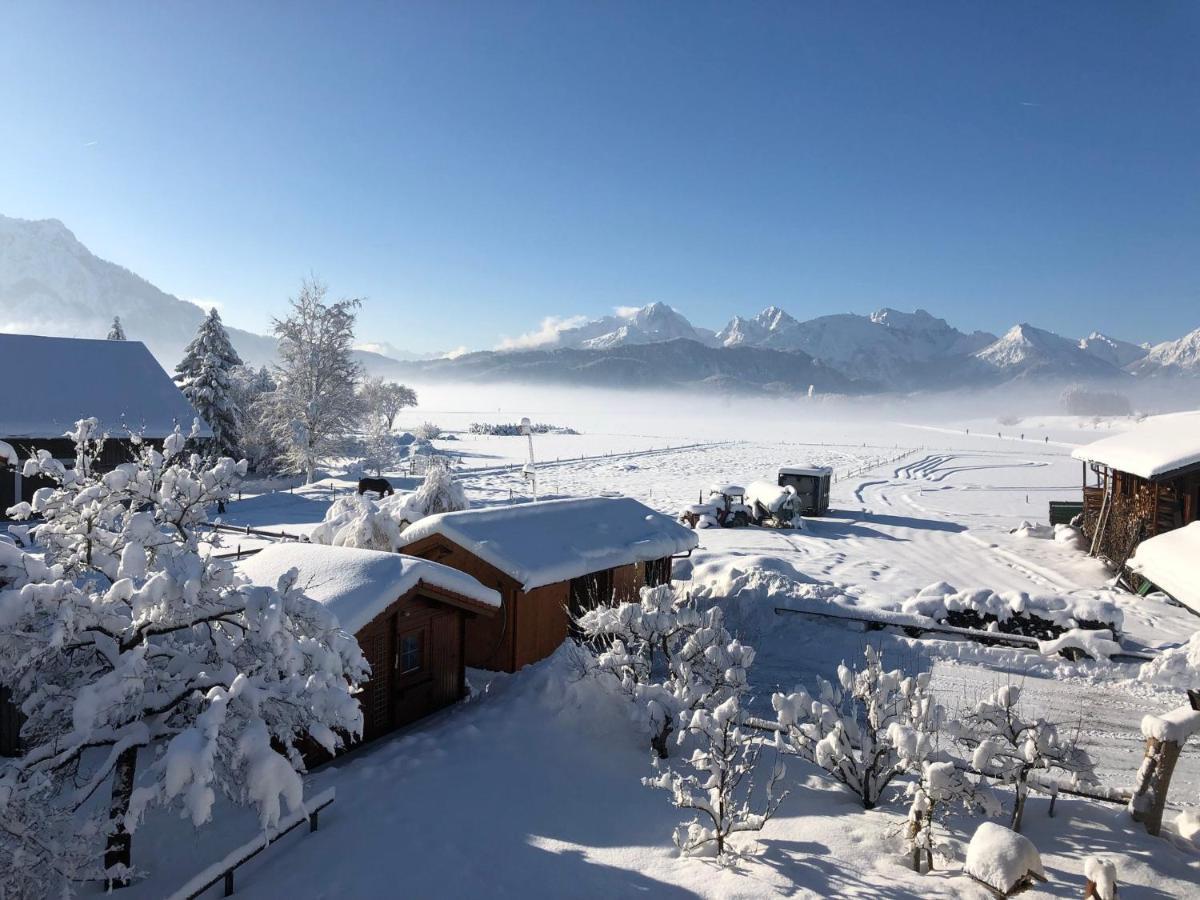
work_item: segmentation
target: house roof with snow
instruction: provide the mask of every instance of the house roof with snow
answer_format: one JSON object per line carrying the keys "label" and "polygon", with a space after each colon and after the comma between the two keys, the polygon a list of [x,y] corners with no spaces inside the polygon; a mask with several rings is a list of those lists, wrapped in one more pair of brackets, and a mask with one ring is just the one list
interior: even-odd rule
{"label": "house roof with snow", "polygon": [[438,534],[503,572],[529,590],[629,564],[663,558],[694,549],[699,544],[696,532],[630,498],[582,498],[535,502],[446,513],[421,519],[401,533],[404,546]]}
{"label": "house roof with snow", "polygon": [[1150,480],[1156,480],[1181,474],[1186,470],[1200,467],[1200,411],[1191,411],[1150,417],[1128,430],[1075,449],[1072,454],[1074,458],[1099,464]]}
{"label": "house roof with snow", "polygon": [[1194,611],[1200,614],[1200,526],[1200,522],[1194,522],[1186,526],[1168,531],[1141,542],[1128,562],[1128,567]]}
{"label": "house roof with snow", "polygon": [[299,572],[298,584],[309,597],[328,607],[345,631],[356,633],[403,595],[422,584],[448,595],[446,599],[466,608],[489,614],[500,607],[501,597],[495,590],[484,586],[471,576],[438,563],[394,553],[299,542],[273,544],[237,563],[238,570],[256,584],[273,587],[293,567]]}
{"label": "house roof with snow", "polygon": [[[0,333],[0,438],[60,438],[82,418],[97,417],[103,430],[116,438],[130,431],[152,438],[162,438],[172,433],[177,423],[186,435],[198,414],[142,342],[81,339]],[[201,435],[212,434],[206,423],[201,422]]]}

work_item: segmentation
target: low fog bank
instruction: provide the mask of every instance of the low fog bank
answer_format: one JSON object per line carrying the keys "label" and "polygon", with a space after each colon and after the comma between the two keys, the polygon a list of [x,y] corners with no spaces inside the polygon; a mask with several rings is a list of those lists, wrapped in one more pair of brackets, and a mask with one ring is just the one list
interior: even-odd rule
{"label": "low fog bank", "polygon": [[679,440],[708,441],[718,440],[871,441],[874,427],[889,424],[913,424],[955,429],[1018,432],[1023,422],[1032,428],[1074,432],[1102,422],[1111,425],[1121,418],[1200,407],[1200,382],[1164,381],[1112,385],[1111,381],[1090,385],[1016,383],[997,388],[903,395],[784,397],[744,396],[700,389],[674,391],[593,389],[521,384],[415,384],[421,404],[402,415],[402,425],[430,420],[446,430],[465,430],[473,423],[503,424],[519,422],[523,417],[552,426],[574,428],[584,433],[656,436]]}

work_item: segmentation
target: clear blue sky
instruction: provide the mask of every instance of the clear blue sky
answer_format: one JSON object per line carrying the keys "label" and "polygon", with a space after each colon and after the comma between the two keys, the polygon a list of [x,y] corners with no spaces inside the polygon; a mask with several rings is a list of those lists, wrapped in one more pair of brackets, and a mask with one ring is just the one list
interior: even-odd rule
{"label": "clear blue sky", "polygon": [[416,349],[490,346],[549,315],[590,314],[661,299],[705,326],[776,303],[798,316],[921,305],[965,328],[1003,329],[1022,319],[1074,336],[1097,328],[1138,341],[1177,337],[1200,322],[1200,3],[911,3],[489,2],[474,3],[6,3],[0,11],[0,213],[62,219],[89,247],[181,297],[216,299],[232,324],[263,331],[306,272],[321,274],[335,294],[367,296],[360,335]]}

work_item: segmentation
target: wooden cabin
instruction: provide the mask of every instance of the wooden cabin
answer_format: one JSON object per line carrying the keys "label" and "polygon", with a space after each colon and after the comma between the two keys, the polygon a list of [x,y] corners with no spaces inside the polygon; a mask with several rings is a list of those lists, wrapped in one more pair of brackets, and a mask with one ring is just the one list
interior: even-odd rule
{"label": "wooden cabin", "polygon": [[343,628],[355,636],[372,671],[359,696],[364,719],[363,741],[373,740],[460,700],[465,694],[465,635],[468,622],[495,617],[500,607],[500,595],[464,573],[433,562],[399,554],[307,543],[274,544],[238,563],[238,569],[257,584],[274,586],[282,575],[295,568],[305,594],[328,607]]}
{"label": "wooden cabin", "polygon": [[[31,500],[35,490],[47,484],[41,479],[23,479],[20,465],[12,463],[13,454],[22,462],[36,449],[46,449],[57,459],[73,465],[76,449],[64,435],[82,418],[96,417],[108,436],[97,464],[99,471],[108,471],[133,457],[131,434],[136,434],[156,446],[178,426],[188,434],[198,414],[142,342],[94,340],[0,333],[0,371],[6,379],[0,394],[0,519],[14,503]],[[201,422],[201,436],[212,434],[206,423]]]}
{"label": "wooden cabin", "polygon": [[636,600],[641,587],[669,583],[673,556],[689,552],[699,544],[696,532],[630,498],[586,498],[545,501],[448,513],[422,519],[404,531],[402,552],[445,564],[470,575],[499,592],[502,599],[501,615],[466,623],[466,657],[468,666],[511,672],[550,656],[570,634],[572,618],[603,602]]}
{"label": "wooden cabin", "polygon": [[1083,462],[1083,532],[1090,545],[1091,555],[1101,557],[1122,569],[1141,541],[1200,520],[1200,411],[1149,417],[1133,428],[1076,449],[1072,455]]}

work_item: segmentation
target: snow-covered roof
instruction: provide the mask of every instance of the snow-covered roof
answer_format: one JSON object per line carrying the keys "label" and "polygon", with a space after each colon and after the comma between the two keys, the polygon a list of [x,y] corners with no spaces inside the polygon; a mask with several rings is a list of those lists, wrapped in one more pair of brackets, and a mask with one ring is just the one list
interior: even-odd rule
{"label": "snow-covered roof", "polygon": [[237,563],[238,570],[256,584],[275,586],[279,578],[294,567],[299,573],[298,584],[309,597],[327,606],[345,630],[355,634],[401,596],[420,584],[443,590],[485,607],[500,608],[500,595],[471,576],[441,564],[400,554],[354,548],[292,542],[274,544]]}
{"label": "snow-covered roof", "polygon": [[583,498],[545,501],[446,513],[427,517],[408,527],[401,536],[404,547],[432,535],[440,535],[515,579],[527,590],[628,564],[662,558],[690,550],[699,545],[694,531],[630,498]]}
{"label": "snow-covered roof", "polygon": [[823,466],[811,466],[809,467],[780,467],[778,474],[781,476],[787,475],[819,477],[832,474],[832,468]]}
{"label": "snow-covered roof", "polygon": [[1163,533],[1139,543],[1132,558],[1128,562],[1128,567],[1148,580],[1194,611],[1200,613],[1200,522],[1194,522],[1188,525]]}
{"label": "snow-covered roof", "polygon": [[[171,435],[177,423],[187,434],[197,413],[142,342],[81,339],[0,333],[0,436],[7,438],[59,438],[81,418],[96,417],[103,430],[116,437],[132,430],[154,439]],[[212,433],[203,421],[200,432],[206,436]]]}
{"label": "snow-covered roof", "polygon": [[1071,455],[1076,459],[1097,463],[1147,479],[1154,479],[1179,470],[1200,464],[1200,410],[1149,417],[1130,429],[1075,449]]}

